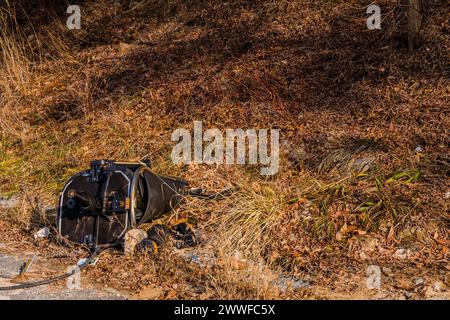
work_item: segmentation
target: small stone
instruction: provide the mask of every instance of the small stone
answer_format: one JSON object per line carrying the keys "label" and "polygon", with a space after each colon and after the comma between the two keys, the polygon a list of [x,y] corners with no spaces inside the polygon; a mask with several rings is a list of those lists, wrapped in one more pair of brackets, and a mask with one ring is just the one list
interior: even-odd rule
{"label": "small stone", "polygon": [[433,283],[432,287],[435,292],[441,292],[445,290],[446,289],[446,285],[440,280],[438,280]]}
{"label": "small stone", "polygon": [[404,249],[399,249],[395,251],[394,256],[394,257],[398,258],[403,259],[407,258],[408,252],[409,254],[408,250]]}
{"label": "small stone", "polygon": [[414,149],[415,154],[416,153],[422,153],[423,151],[423,147],[419,145]]}
{"label": "small stone", "polygon": [[378,245],[378,240],[376,238],[372,237],[368,237],[365,242],[365,249],[372,252],[373,251],[375,251]]}
{"label": "small stone", "polygon": [[4,208],[8,209],[17,207],[18,205],[19,207],[19,198],[17,197],[5,198],[7,197],[0,196],[0,208]]}
{"label": "small stone", "polygon": [[362,173],[368,171],[374,162],[375,160],[375,158],[364,158],[360,159],[355,159],[351,164],[351,168],[353,171]]}
{"label": "small stone", "polygon": [[411,299],[413,295],[412,293],[407,291],[408,292],[404,292],[406,293],[404,294],[406,298],[407,299]]}
{"label": "small stone", "polygon": [[310,287],[310,282],[306,280],[300,279],[290,276],[283,276],[279,278],[278,278],[276,282],[277,287],[279,288],[281,292],[287,292],[285,291],[289,288],[296,290],[294,289],[305,288]]}
{"label": "small stone", "polygon": [[201,230],[195,230],[194,233],[198,243],[202,243],[206,242],[207,238],[207,235],[205,231]]}
{"label": "small stone", "polygon": [[367,260],[369,258],[368,255],[363,252],[359,252],[359,255],[360,259],[365,260]]}
{"label": "small stone", "polygon": [[124,240],[124,251],[125,255],[133,255],[135,249],[137,244],[141,242],[143,240],[147,238],[147,234],[144,230],[138,229],[133,229],[128,231],[125,235]]}
{"label": "small stone", "polygon": [[424,283],[424,280],[423,279],[419,277],[420,278],[416,278],[414,281],[415,285],[418,286]]}

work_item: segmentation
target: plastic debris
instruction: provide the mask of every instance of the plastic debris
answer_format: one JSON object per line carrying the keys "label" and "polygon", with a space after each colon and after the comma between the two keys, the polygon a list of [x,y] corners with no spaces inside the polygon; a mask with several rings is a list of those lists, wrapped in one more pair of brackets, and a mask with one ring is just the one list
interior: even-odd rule
{"label": "plastic debris", "polygon": [[29,259],[22,265],[20,269],[19,276],[21,276],[25,274],[29,269],[33,263],[36,257],[36,255],[35,255],[30,259]]}
{"label": "plastic debris", "polygon": [[41,229],[34,233],[34,237],[35,239],[42,238],[46,238],[50,235],[50,231],[48,227],[45,227]]}
{"label": "plastic debris", "polygon": [[94,265],[98,262],[99,258],[97,257],[93,259],[85,258],[83,258],[78,261],[76,265],[79,267],[81,267],[88,264],[89,265]]}

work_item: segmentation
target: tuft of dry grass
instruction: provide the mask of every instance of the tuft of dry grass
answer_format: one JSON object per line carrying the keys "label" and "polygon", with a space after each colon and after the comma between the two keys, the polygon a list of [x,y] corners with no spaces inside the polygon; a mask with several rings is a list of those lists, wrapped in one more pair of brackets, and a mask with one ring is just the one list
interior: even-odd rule
{"label": "tuft of dry grass", "polygon": [[27,51],[29,48],[29,44],[23,32],[17,24],[14,12],[4,10],[0,10],[0,86],[3,103],[10,101],[29,94],[31,90],[31,82],[32,76],[31,63],[27,56]]}
{"label": "tuft of dry grass", "polygon": [[230,254],[240,252],[246,256],[259,261],[262,257],[267,243],[272,241],[272,236],[269,231],[274,225],[278,224],[286,209],[285,195],[277,189],[273,189],[268,185],[256,190],[244,185],[239,185],[239,190],[226,200],[228,205],[222,208],[216,214],[214,219],[211,219],[205,227],[209,230],[212,236],[210,241],[213,246],[222,248],[223,250],[228,249]]}

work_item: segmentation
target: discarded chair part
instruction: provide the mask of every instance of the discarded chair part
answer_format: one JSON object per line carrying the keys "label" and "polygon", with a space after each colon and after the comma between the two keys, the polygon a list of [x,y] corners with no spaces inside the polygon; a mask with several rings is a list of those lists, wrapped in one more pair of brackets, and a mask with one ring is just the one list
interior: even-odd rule
{"label": "discarded chair part", "polygon": [[158,217],[179,205],[185,192],[187,182],[182,179],[158,175],[152,172],[147,164],[140,162],[117,162],[109,160],[96,160],[91,162],[91,168],[75,175],[68,181],[61,192],[57,219],[58,233],[63,237],[73,242],[83,244],[94,248],[115,243],[121,240],[127,231],[143,223]]}
{"label": "discarded chair part", "polygon": [[168,239],[171,234],[171,230],[167,226],[160,224],[156,224],[150,228],[147,232],[147,237],[139,243],[136,248],[139,253],[153,255],[158,253],[160,248],[162,248]]}
{"label": "discarded chair part", "polygon": [[151,255],[155,255],[159,252],[159,248],[158,244],[154,241],[150,239],[143,239],[136,247],[136,249],[139,253],[144,254]]}
{"label": "discarded chair part", "polygon": [[157,245],[161,247],[166,242],[168,238],[171,234],[171,230],[166,226],[161,224],[158,224],[153,226],[147,231],[148,239],[153,240]]}
{"label": "discarded chair part", "polygon": [[181,223],[179,224],[174,226],[173,229],[174,238],[177,240],[176,244],[177,248],[182,249],[180,248],[192,247],[198,245],[198,242],[195,234],[191,228],[185,223]]}
{"label": "discarded chair part", "polygon": [[175,225],[171,228],[161,224],[154,225],[147,231],[148,237],[140,242],[136,247],[137,251],[143,254],[155,255],[159,252],[160,248],[164,247],[165,243],[171,238],[174,242],[175,246],[179,249],[189,247],[196,246],[198,243],[195,235],[191,228],[190,229],[186,223],[182,223]]}

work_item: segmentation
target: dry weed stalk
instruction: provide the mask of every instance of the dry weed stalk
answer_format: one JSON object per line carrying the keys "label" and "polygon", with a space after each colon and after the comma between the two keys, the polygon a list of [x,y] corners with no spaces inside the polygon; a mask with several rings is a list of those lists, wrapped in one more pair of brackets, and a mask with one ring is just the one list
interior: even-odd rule
{"label": "dry weed stalk", "polygon": [[29,59],[27,57],[27,52],[29,45],[25,36],[17,24],[13,12],[2,10],[0,13],[0,90],[4,105],[8,102],[30,94],[31,86],[32,72]]}

